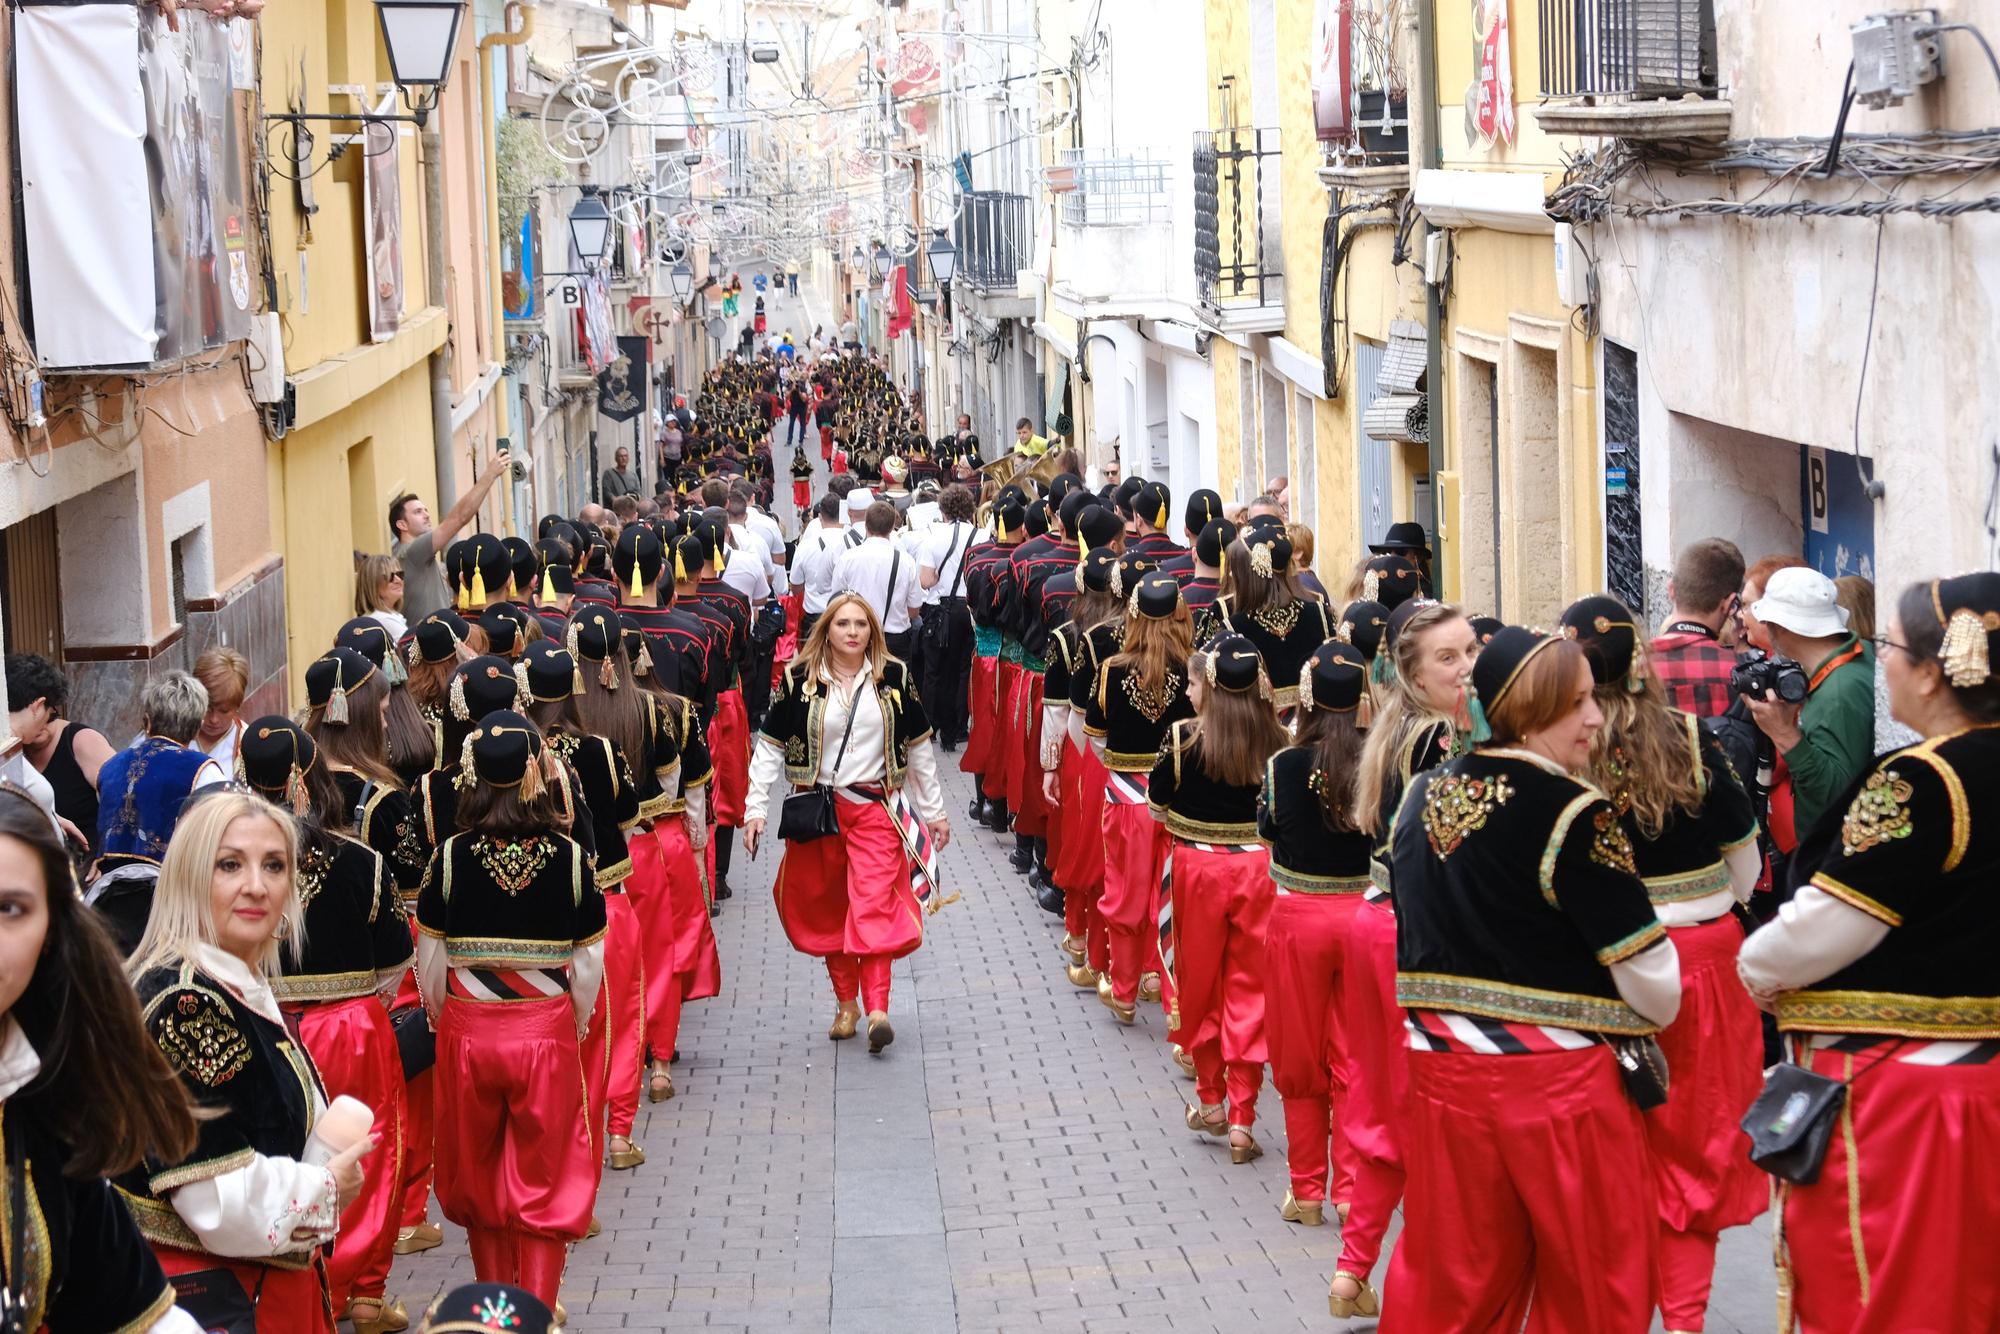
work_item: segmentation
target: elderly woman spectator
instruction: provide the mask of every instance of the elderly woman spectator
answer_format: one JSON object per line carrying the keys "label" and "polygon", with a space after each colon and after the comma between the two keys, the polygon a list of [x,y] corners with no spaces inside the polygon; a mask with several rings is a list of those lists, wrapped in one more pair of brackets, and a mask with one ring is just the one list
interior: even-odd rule
{"label": "elderly woman spectator", "polygon": [[87,895],[124,951],[129,953],[146,927],[160,866],[184,802],[195,789],[224,781],[227,775],[213,759],[191,746],[209,709],[209,696],[199,681],[185,672],[170,672],[147,686],[141,696],[142,734],[131,746],[107,759],[99,773],[98,874]]}

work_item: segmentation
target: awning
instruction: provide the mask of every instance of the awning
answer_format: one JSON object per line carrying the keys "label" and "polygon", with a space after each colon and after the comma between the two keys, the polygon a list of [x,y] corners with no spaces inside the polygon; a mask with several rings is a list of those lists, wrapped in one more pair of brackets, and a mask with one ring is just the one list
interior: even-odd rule
{"label": "awning", "polygon": [[1424,393],[1390,394],[1378,396],[1364,415],[1363,428],[1369,436],[1376,439],[1427,442],[1427,413]]}

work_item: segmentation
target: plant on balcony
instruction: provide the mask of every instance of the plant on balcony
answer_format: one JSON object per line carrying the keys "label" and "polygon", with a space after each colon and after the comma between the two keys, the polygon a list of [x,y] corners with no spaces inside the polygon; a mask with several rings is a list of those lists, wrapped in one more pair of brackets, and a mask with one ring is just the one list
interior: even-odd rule
{"label": "plant on balcony", "polygon": [[1365,151],[1372,157],[1405,158],[1408,150],[1407,110],[1408,78],[1400,50],[1409,0],[1341,0],[1349,17],[1358,107],[1356,125]]}

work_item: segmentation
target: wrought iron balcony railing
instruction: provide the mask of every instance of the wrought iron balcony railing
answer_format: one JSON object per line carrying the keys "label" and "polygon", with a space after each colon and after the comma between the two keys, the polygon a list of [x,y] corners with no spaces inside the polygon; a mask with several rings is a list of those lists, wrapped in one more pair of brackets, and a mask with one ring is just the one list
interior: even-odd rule
{"label": "wrought iron balcony railing", "polygon": [[1544,98],[1679,98],[1691,93],[1708,99],[1717,96],[1718,86],[1713,0],[1539,0],[1539,47],[1541,90]]}
{"label": "wrought iron balcony railing", "polygon": [[1279,132],[1276,128],[1232,128],[1197,132],[1193,156],[1195,209],[1194,254],[1198,296],[1204,306],[1216,309],[1226,305],[1270,306],[1281,303]]}
{"label": "wrought iron balcony railing", "polygon": [[1019,270],[1032,264],[1035,238],[1029,199],[1024,195],[995,191],[971,191],[966,194],[954,227],[954,239],[958,252],[956,275],[980,291],[1015,287]]}

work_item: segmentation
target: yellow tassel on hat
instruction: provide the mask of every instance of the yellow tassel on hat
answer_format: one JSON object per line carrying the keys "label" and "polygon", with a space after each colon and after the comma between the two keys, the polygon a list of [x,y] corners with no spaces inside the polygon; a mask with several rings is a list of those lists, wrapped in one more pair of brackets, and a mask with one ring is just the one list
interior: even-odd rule
{"label": "yellow tassel on hat", "polygon": [[544,606],[555,605],[557,594],[553,584],[552,575],[550,569],[545,567],[542,573],[540,598]]}
{"label": "yellow tassel on hat", "polygon": [[1157,517],[1155,521],[1155,526],[1162,529],[1166,527],[1169,521],[1168,505],[1163,500],[1157,512]]}
{"label": "yellow tassel on hat", "polygon": [[676,541],[674,549],[674,556],[673,569],[675,581],[677,585],[686,583],[688,578],[680,545]]}
{"label": "yellow tassel on hat", "polygon": [[473,567],[470,597],[472,601],[483,605],[488,599],[482,570],[476,562]]}
{"label": "yellow tassel on hat", "polygon": [[718,541],[714,555],[714,564],[718,576],[727,569],[727,560],[726,547]]}
{"label": "yellow tassel on hat", "polygon": [[634,601],[644,596],[644,590],[637,553],[635,548],[630,584],[629,595]]}
{"label": "yellow tassel on hat", "polygon": [[468,589],[462,584],[457,588],[455,601],[456,609],[462,612],[470,609],[470,601]]}
{"label": "yellow tassel on hat", "polygon": [[1085,536],[1079,531],[1077,539],[1079,558],[1080,562],[1086,559],[1088,554]]}

